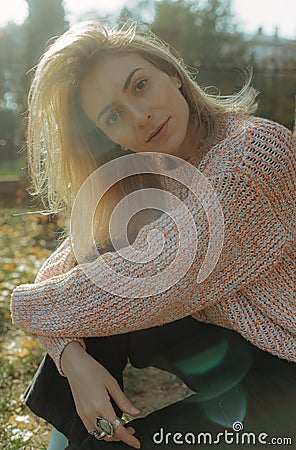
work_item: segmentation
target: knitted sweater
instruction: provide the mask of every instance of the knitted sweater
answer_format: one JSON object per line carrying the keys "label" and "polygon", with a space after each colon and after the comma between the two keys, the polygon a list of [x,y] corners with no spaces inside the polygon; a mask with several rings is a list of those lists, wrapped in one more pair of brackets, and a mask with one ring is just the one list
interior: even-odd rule
{"label": "knitted sweater", "polygon": [[[218,262],[210,275],[200,284],[196,283],[197,274],[204,260],[209,241],[207,217],[200,202],[191,191],[182,199],[195,221],[198,245],[193,263],[181,280],[163,292],[144,297],[139,293],[139,297],[118,296],[103,289],[89,279],[82,264],[76,265],[69,239],[64,242],[41,268],[35,283],[18,286],[13,293],[11,301],[12,321],[27,332],[37,335],[58,366],[63,349],[71,340],[79,340],[83,346],[83,337],[106,336],[158,326],[190,315],[198,320],[235,330],[256,346],[278,357],[296,362],[295,240],[296,228],[295,143],[289,130],[278,124],[264,119],[238,115],[225,115],[220,121],[218,131],[209,143],[200,165],[194,155],[189,158],[189,162],[203,173],[214,189],[221,205],[224,216],[224,243]],[[144,226],[140,231],[133,245],[138,250],[147,254],[147,234],[154,229],[159,229],[166,240],[160,255],[144,264],[131,262],[116,252],[107,252],[101,258],[86,264],[93,277],[102,277],[105,262],[115,272],[133,279],[143,278],[142,284],[144,289],[147,275],[152,276],[165,269],[174,258],[178,249],[179,240],[174,221],[165,214],[152,223]],[[183,212],[177,209],[175,218]],[[178,261],[180,272],[183,261]],[[192,246],[191,241],[184,245]]]}

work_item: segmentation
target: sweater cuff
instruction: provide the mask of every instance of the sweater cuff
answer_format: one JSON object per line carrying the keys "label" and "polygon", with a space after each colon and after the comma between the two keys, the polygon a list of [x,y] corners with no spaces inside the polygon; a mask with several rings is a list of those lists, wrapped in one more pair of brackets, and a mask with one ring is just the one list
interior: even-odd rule
{"label": "sweater cuff", "polygon": [[15,288],[14,289],[11,296],[10,307],[12,322],[15,326],[19,327],[24,329],[25,333],[27,332],[38,335],[34,330],[29,330],[23,326],[32,322],[32,308],[27,306],[30,305],[30,300],[32,293],[27,288],[32,286],[27,284],[25,285],[21,285]]}
{"label": "sweater cuff", "polygon": [[55,337],[38,337],[42,345],[47,351],[54,362],[60,374],[64,377],[66,377],[62,370],[61,365],[61,357],[63,352],[67,345],[74,341],[79,343],[86,351],[86,346],[83,338],[74,338],[76,337],[71,338]]}

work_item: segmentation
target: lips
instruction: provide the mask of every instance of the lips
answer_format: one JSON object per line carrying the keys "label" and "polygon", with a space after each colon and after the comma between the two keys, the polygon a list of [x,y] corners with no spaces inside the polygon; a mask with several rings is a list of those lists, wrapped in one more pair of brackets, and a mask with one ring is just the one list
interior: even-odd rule
{"label": "lips", "polygon": [[150,132],[146,140],[146,143],[153,142],[157,142],[163,139],[167,133],[168,128],[168,124],[170,117],[164,121],[152,130],[152,132]]}

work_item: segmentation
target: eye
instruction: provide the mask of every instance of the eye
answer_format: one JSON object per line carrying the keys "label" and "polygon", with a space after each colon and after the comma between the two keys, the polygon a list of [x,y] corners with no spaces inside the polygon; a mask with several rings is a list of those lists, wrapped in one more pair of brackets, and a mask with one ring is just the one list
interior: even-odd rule
{"label": "eye", "polygon": [[138,91],[142,90],[146,85],[147,83],[147,79],[142,79],[140,80],[136,83],[135,90]]}
{"label": "eye", "polygon": [[107,116],[106,120],[106,124],[109,125],[114,125],[117,121],[119,118],[119,113],[117,111],[113,111]]}

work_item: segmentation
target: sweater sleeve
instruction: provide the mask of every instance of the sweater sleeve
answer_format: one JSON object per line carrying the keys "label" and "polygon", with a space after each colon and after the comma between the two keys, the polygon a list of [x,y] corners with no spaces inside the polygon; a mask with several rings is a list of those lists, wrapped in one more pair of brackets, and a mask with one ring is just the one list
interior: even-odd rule
{"label": "sweater sleeve", "polygon": [[[69,337],[84,337],[113,335],[161,325],[195,313],[228,295],[267,271],[277,263],[289,242],[290,236],[273,210],[271,199],[266,196],[244,169],[235,166],[233,170],[217,174],[209,180],[220,202],[224,217],[224,243],[218,262],[208,277],[201,282],[196,282],[210,242],[212,251],[216,251],[217,237],[215,233],[210,234],[207,217],[201,203],[191,191],[184,201],[195,223],[197,247],[190,267],[184,269],[184,260],[178,256],[181,235],[184,254],[191,253],[194,246],[191,233],[192,229],[183,219],[184,210],[176,208],[173,221],[166,213],[156,221],[142,228],[133,245],[141,254],[148,254],[162,247],[160,254],[144,263],[131,262],[130,248],[125,249],[124,255],[117,252],[105,254],[92,262],[78,265],[65,274],[59,275],[34,285],[21,285],[15,289],[12,298],[12,316],[14,322],[25,330],[40,336]],[[160,272],[170,277],[169,287],[159,293],[153,282],[153,276]],[[156,230],[160,232],[154,235],[154,245],[147,247],[147,234]],[[129,295],[129,288],[135,282],[134,295]],[[173,260],[177,263],[166,272],[166,268]],[[151,290],[151,295],[142,294]],[[181,224],[177,231],[176,223]],[[186,272],[180,278],[178,274]]]}
{"label": "sweater sleeve", "polygon": [[[35,283],[39,283],[54,276],[65,273],[72,269],[75,265],[75,257],[72,248],[70,239],[66,238],[58,248],[42,265],[35,279]],[[55,363],[59,372],[63,375],[61,368],[61,355],[65,347],[72,341],[78,341],[83,348],[85,348],[85,344],[83,338],[75,337],[64,337],[40,336],[39,339],[42,345],[49,354]]]}

